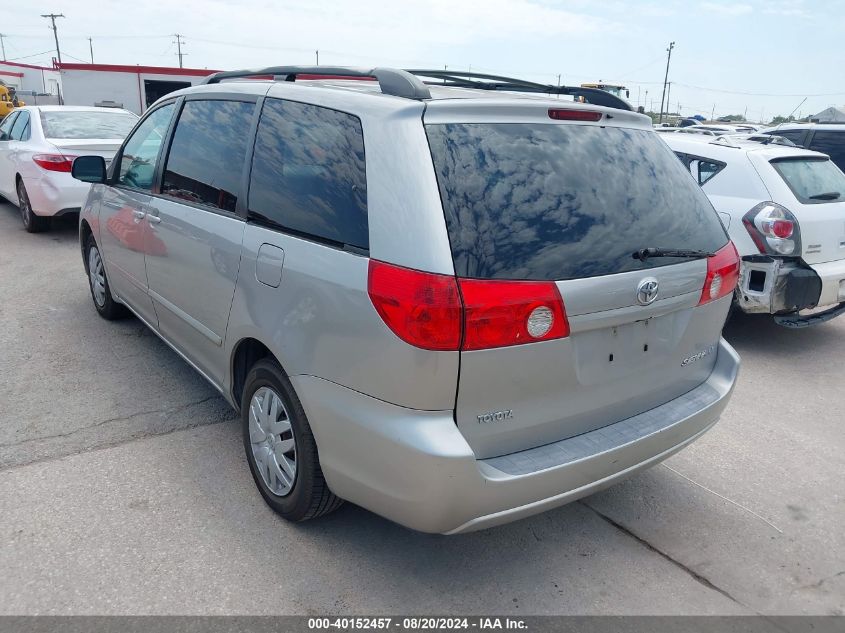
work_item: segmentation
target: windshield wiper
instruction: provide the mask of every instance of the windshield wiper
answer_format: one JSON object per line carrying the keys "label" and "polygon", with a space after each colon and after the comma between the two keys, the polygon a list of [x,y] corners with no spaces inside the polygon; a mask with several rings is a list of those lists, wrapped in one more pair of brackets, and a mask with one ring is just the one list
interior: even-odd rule
{"label": "windshield wiper", "polygon": [[809,196],[809,199],[818,200],[833,200],[837,199],[841,196],[841,192],[828,192],[819,194]]}
{"label": "windshield wiper", "polygon": [[634,252],[631,257],[643,261],[649,258],[658,257],[690,258],[691,259],[715,257],[715,253],[702,250],[679,249],[645,248]]}

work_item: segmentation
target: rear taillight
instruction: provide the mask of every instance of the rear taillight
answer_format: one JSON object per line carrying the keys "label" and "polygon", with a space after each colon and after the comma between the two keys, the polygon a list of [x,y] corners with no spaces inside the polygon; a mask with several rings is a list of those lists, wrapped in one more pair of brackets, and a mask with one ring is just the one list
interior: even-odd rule
{"label": "rear taillight", "polygon": [[548,114],[551,119],[558,120],[581,121],[598,122],[603,116],[601,112],[587,110],[573,109],[549,109]]}
{"label": "rear taillight", "polygon": [[462,349],[473,350],[502,347],[566,337],[570,333],[562,299],[554,282],[511,281],[459,279],[464,311],[464,337]]}
{"label": "rear taillight", "polygon": [[452,351],[487,349],[562,338],[569,335],[569,327],[563,302],[554,282],[511,281],[463,279],[413,270],[370,259],[368,289],[372,303],[386,325],[402,340],[421,349]]}
{"label": "rear taillight", "polygon": [[790,211],[781,205],[770,201],[758,204],[744,216],[743,223],[761,254],[778,255],[801,255],[800,229],[796,219]]}
{"label": "rear taillight", "polygon": [[724,247],[717,251],[715,255],[707,259],[707,274],[698,306],[705,304],[733,293],[738,283],[739,269],[739,257],[733,242],[729,241]]}
{"label": "rear taillight", "polygon": [[72,169],[73,161],[76,157],[67,155],[57,154],[39,154],[33,156],[33,161],[42,168],[49,171],[70,173]]}
{"label": "rear taillight", "polygon": [[423,272],[370,260],[368,280],[368,292],[372,303],[384,322],[399,338],[416,347],[432,350],[458,350],[461,342],[461,324],[462,308],[455,277]]}

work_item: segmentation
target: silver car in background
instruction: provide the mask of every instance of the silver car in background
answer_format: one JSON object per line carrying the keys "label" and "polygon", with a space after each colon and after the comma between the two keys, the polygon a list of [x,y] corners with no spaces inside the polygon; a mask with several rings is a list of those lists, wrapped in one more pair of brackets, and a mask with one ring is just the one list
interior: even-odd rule
{"label": "silver car in background", "polygon": [[[738,257],[709,201],[645,118],[626,109],[478,89],[445,78],[430,86],[406,70],[278,67],[214,75],[205,84],[176,92],[154,104],[128,138],[107,173],[100,157],[76,159],[73,175],[94,184],[80,216],[80,242],[96,310],[108,320],[132,311],[217,388],[241,415],[247,461],[263,498],[280,515],[295,522],[328,513],[346,499],[414,530],[455,533],[493,526],[567,503],[657,463],[695,440],[714,424],[727,404],[737,376],[739,357],[720,336],[737,279]],[[264,74],[288,81],[237,80]]]}

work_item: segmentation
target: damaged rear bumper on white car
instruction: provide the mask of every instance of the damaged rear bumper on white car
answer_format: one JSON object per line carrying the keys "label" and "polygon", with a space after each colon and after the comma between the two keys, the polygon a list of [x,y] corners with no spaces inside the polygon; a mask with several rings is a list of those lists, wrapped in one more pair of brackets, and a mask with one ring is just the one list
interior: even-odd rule
{"label": "damaged rear bumper on white car", "polygon": [[[788,327],[805,327],[824,322],[845,313],[845,259],[818,264],[808,265],[796,259],[772,257],[764,254],[742,257],[739,281],[736,294],[738,307],[748,314],[774,314],[776,323]],[[827,306],[828,310],[800,316],[799,311]]]}

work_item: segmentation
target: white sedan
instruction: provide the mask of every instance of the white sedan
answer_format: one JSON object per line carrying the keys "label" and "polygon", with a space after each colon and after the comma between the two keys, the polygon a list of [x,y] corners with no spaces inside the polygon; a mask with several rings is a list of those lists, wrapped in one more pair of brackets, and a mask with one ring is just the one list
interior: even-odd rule
{"label": "white sedan", "polygon": [[124,109],[66,106],[27,106],[12,111],[0,124],[0,195],[20,207],[23,224],[28,232],[39,232],[48,228],[50,217],[79,211],[91,186],[71,177],[72,160],[79,154],[102,156],[109,162],[139,118],[133,113]]}

